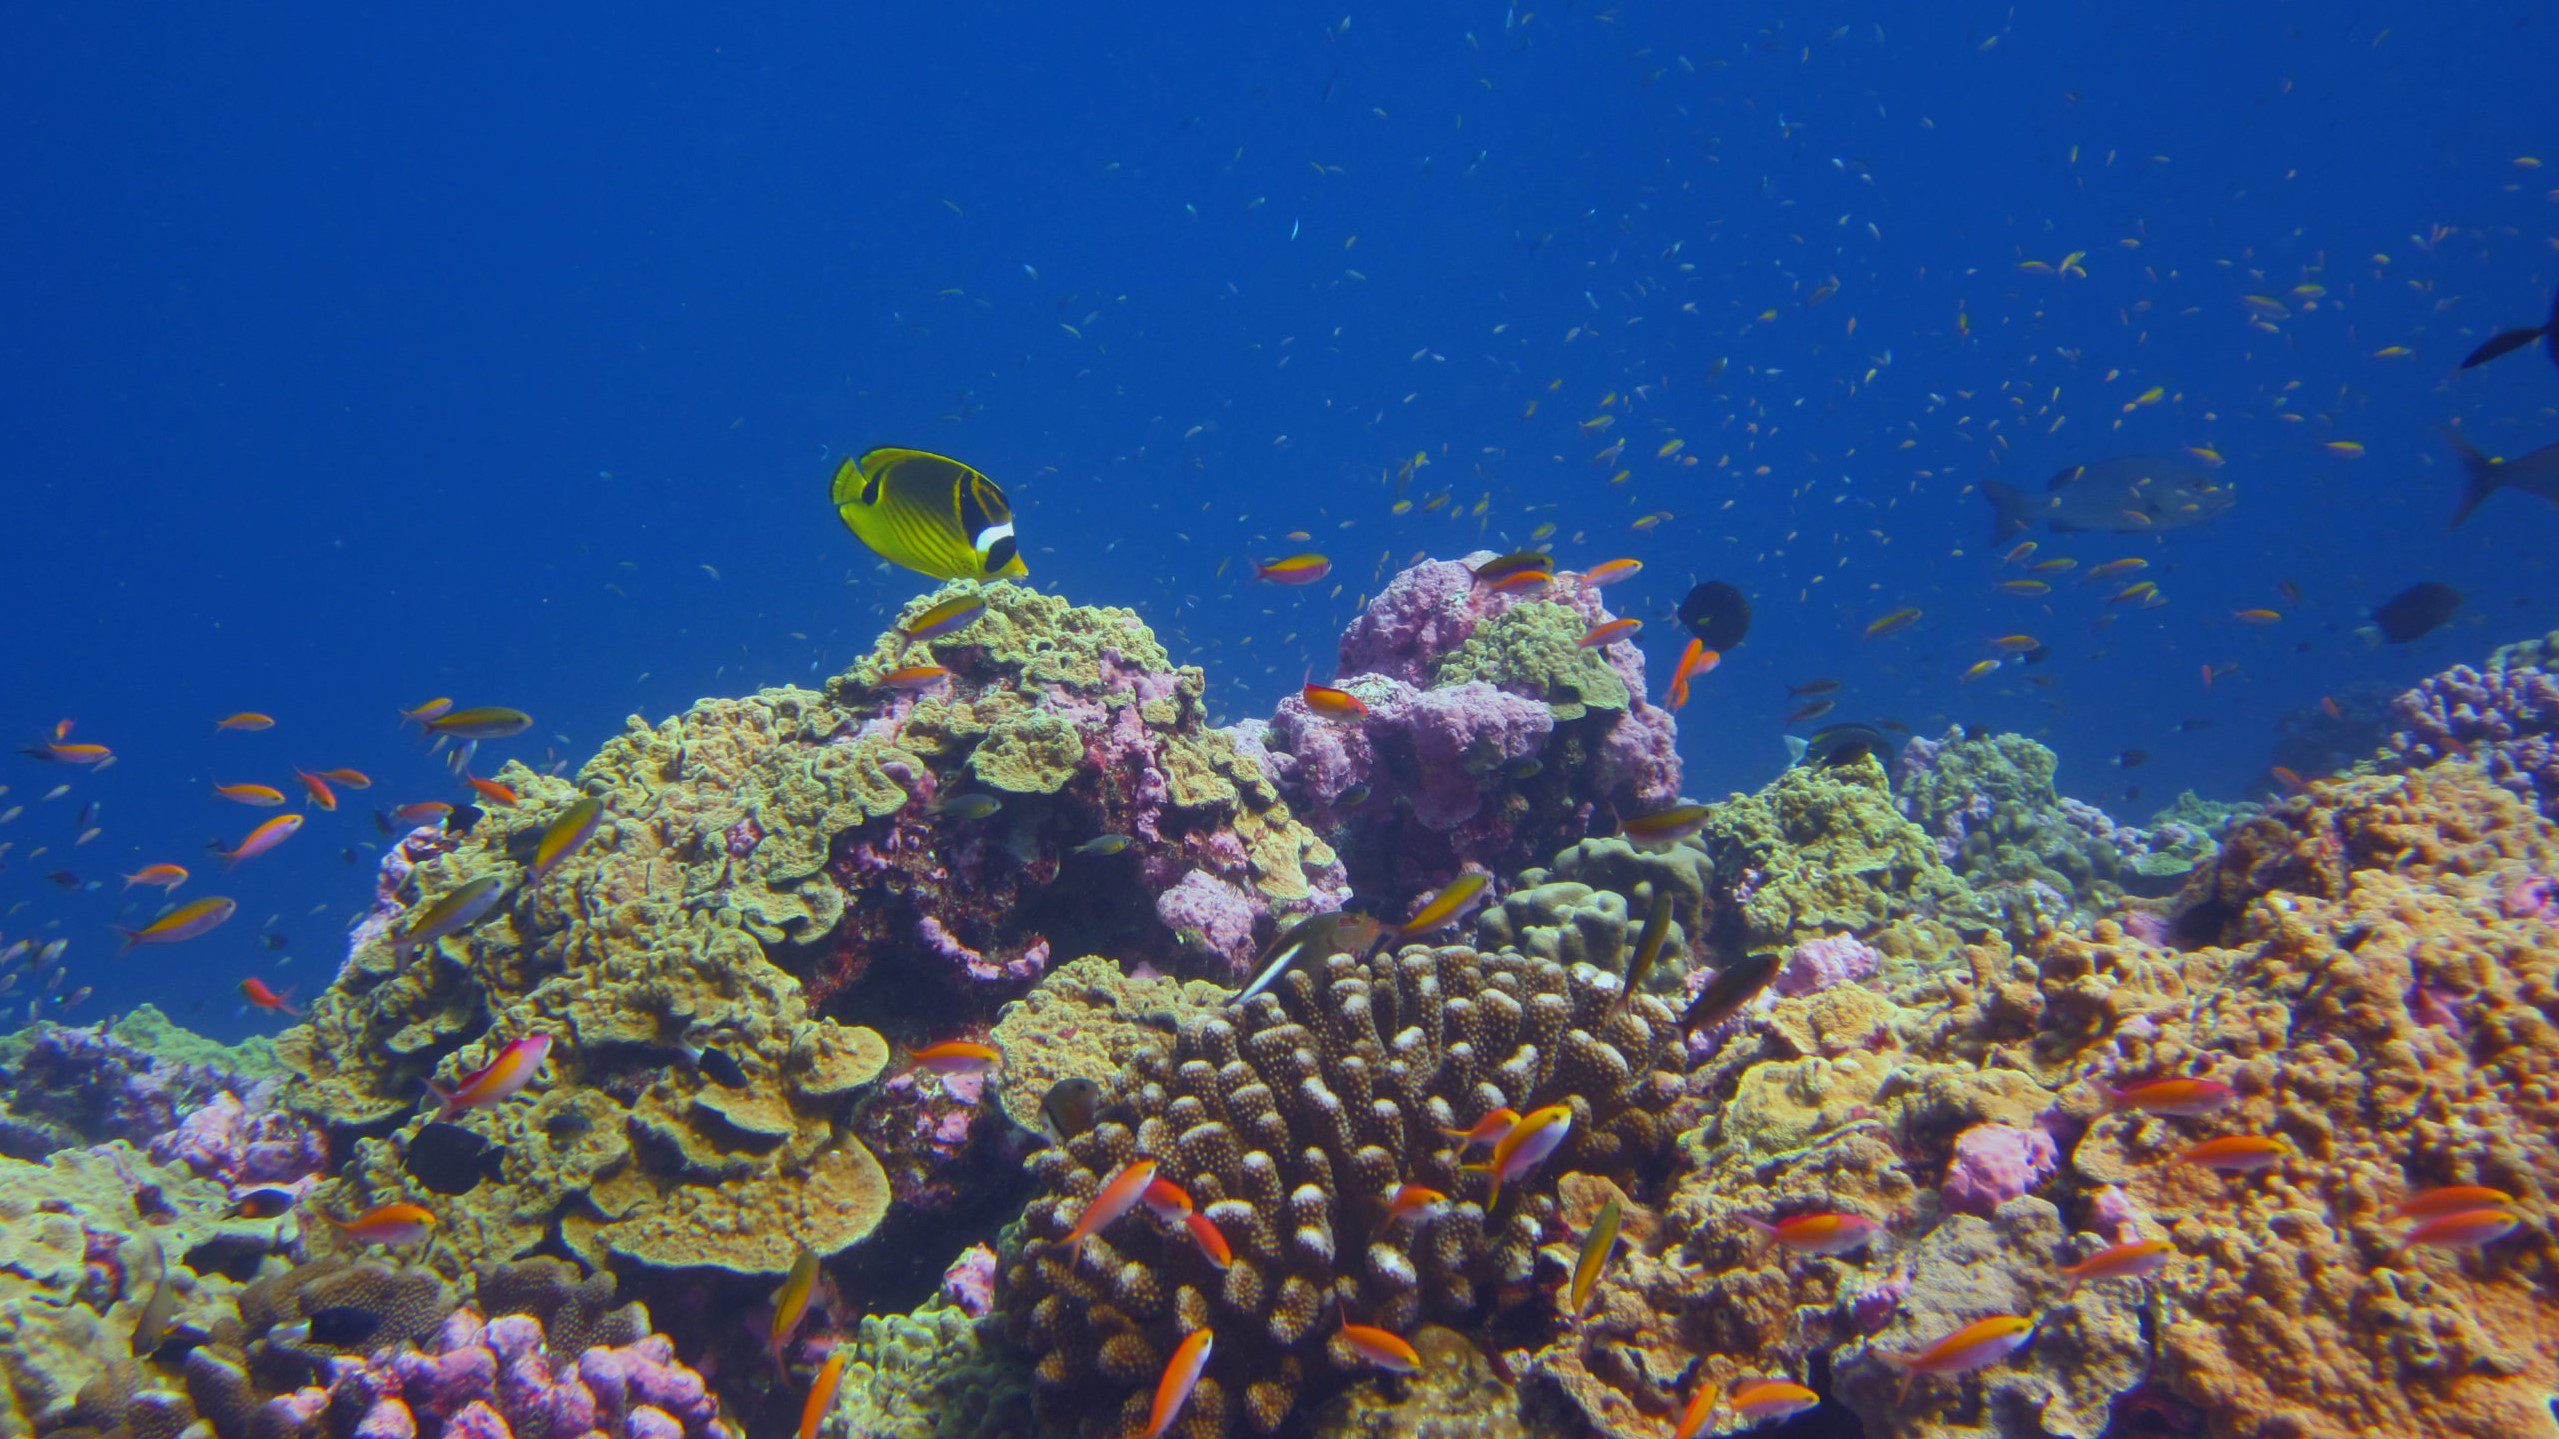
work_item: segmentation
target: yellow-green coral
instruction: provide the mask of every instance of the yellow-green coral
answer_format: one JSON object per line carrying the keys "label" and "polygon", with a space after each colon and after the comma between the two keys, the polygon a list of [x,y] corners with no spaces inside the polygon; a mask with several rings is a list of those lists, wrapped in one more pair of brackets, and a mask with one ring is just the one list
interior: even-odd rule
{"label": "yellow-green coral", "polygon": [[1222,1009],[1232,992],[1212,982],[1130,977],[1108,959],[1089,957],[1055,968],[1022,999],[1008,1006],[989,1038],[1004,1058],[996,1074],[995,1096],[1007,1115],[1026,1130],[1047,1129],[1040,1102],[1052,1085],[1066,1078],[1080,1078],[1111,1085],[1139,1052],[1168,1048],[1182,1020]]}
{"label": "yellow-green coral", "polygon": [[1897,809],[1880,765],[1870,759],[1855,765],[1793,768],[1755,795],[1737,795],[1714,807],[1700,839],[1712,862],[1722,901],[1715,916],[1717,945],[1733,953],[1783,950],[1804,939],[1842,932],[1867,934],[1914,913],[1935,916],[1959,927],[1987,928],[1989,912],[1944,863],[1932,838]]}
{"label": "yellow-green coral", "polygon": [[937,1298],[910,1314],[866,1315],[851,1339],[835,1408],[820,1429],[821,1439],[1010,1439],[1034,1433],[1027,1366],[1003,1334],[1003,1323],[993,1318],[973,1319],[946,1298]]}
{"label": "yellow-green coral", "polygon": [[1579,643],[1589,625],[1573,608],[1550,600],[1519,603],[1480,622],[1461,647],[1438,663],[1434,683],[1439,686],[1479,681],[1514,690],[1523,690],[1545,701],[1558,722],[1578,719],[1592,709],[1622,711],[1629,707],[1630,696],[1625,682],[1598,648],[1583,648]]}

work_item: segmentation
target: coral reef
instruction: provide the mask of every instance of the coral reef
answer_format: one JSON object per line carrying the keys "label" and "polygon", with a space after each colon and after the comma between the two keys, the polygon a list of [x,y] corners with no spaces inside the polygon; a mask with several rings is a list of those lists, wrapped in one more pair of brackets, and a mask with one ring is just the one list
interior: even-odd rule
{"label": "coral reef", "polygon": [[135,1369],[134,1351],[149,1352],[160,1340],[146,1325],[206,1325],[228,1312],[240,1285],[229,1269],[243,1258],[250,1266],[280,1243],[277,1223],[232,1220],[228,1196],[218,1184],[153,1160],[121,1142],[93,1148],[62,1150],[41,1164],[0,1157],[0,1434],[19,1439],[86,1423],[101,1394]]}
{"label": "coral reef", "polygon": [[2016,734],[1974,734],[1957,727],[1938,739],[1915,737],[1903,746],[1895,765],[1894,786],[1900,807],[1936,839],[1948,863],[1983,893],[2033,891],[2060,896],[2084,916],[2116,909],[2127,893],[2155,897],[2171,895],[2212,851],[2212,835],[2203,827],[2168,820],[2147,830],[2117,822],[2095,806],[2061,796],[2056,787],[2058,756],[2038,742]]}
{"label": "coral reef", "polygon": [[1263,749],[1284,793],[1321,829],[1337,836],[1359,890],[1387,910],[1472,863],[1503,874],[1540,861],[1621,815],[1650,812],[1676,800],[1680,773],[1670,715],[1646,702],[1643,657],[1630,642],[1583,648],[1579,639],[1608,615],[1596,590],[1565,573],[1538,595],[1514,595],[1476,584],[1467,563],[1431,560],[1399,572],[1345,631],[1335,684],[1360,698],[1367,713],[1346,717],[1314,712],[1301,696],[1284,700],[1268,725],[1241,725],[1238,733]]}
{"label": "coral reef", "polygon": [[1007,1439],[1041,1432],[1033,1420],[1027,1366],[1013,1350],[1000,1319],[972,1315],[954,1301],[938,1297],[909,1314],[866,1315],[845,1342],[851,1346],[832,1419],[820,1432],[843,1439]]}
{"label": "coral reef", "polygon": [[[357,931],[345,970],[281,1046],[297,1071],[293,1102],[353,1141],[347,1174],[321,1202],[345,1212],[394,1198],[427,1202],[443,1217],[456,1261],[490,1262],[559,1246],[588,1263],[780,1274],[801,1244],[831,1256],[868,1234],[885,1214],[893,1183],[851,1121],[849,1097],[883,1070],[882,1037],[829,1017],[885,974],[865,1015],[907,1004],[946,1035],[952,994],[985,1008],[1044,967],[1053,946],[1231,972],[1284,914],[1342,898],[1330,853],[1278,800],[1255,758],[1205,723],[1199,671],[1175,668],[1136,618],[1000,583],[944,589],[985,603],[973,624],[921,646],[892,634],[823,692],[773,689],[743,700],[708,700],[652,729],[636,721],[569,780],[506,770],[521,803],[489,810],[466,835],[414,835],[386,862],[381,904]],[[432,1121],[421,1101],[430,1078],[449,1082],[528,1034],[549,1035],[551,1081],[515,1101]],[[965,1144],[966,1115],[890,1120],[903,1149],[899,1193],[928,1195]],[[505,885],[504,897],[477,926],[413,948],[399,939],[415,916],[480,880]],[[581,795],[603,802],[592,842],[537,878],[526,861],[544,829]],[[1186,928],[1161,916],[1205,884],[1229,907],[1217,922]],[[929,655],[953,673],[922,693],[884,682]],[[1002,797],[972,819],[948,802],[959,794]],[[1119,854],[1073,852],[1106,832],[1130,840]]]}
{"label": "coral reef", "polygon": [[[1550,1302],[1528,1282],[1557,1221],[1555,1176],[1578,1170],[1636,1184],[1671,1142],[1667,1110],[1680,1091],[1669,1010],[1649,997],[1614,1006],[1617,988],[1603,973],[1514,953],[1415,946],[1367,958],[1341,955],[1293,971],[1239,1011],[1184,1019],[1169,1050],[1143,1049],[1116,1086],[1135,1122],[1112,1117],[1033,1160],[1045,1193],[1030,1205],[999,1302],[1035,1362],[1041,1415],[1051,1426],[1114,1434],[1142,1419],[1155,1378],[1183,1332],[1210,1324],[1219,1338],[1184,1422],[1186,1434],[1270,1433],[1303,1404],[1318,1403],[1365,1367],[1338,1334],[1343,1316],[1405,1333],[1427,1320],[1478,1332]],[[1062,1241],[1107,1178],[1141,1155],[1187,1192],[1233,1248],[1231,1266],[1213,1266],[1186,1228],[1140,1210],[1073,1248]],[[1445,1135],[1504,1105],[1524,1113],[1552,1103],[1569,1106],[1573,1122],[1560,1150],[1491,1196],[1480,1177],[1460,1172],[1464,1143]],[[1400,1183],[1424,1185],[1450,1197],[1437,1213],[1391,1214],[1387,1201]]]}
{"label": "coral reef", "polygon": [[116,1023],[77,1027],[42,1022],[0,1040],[0,1154],[33,1160],[59,1149],[120,1139],[142,1146],[176,1127],[183,1116],[225,1092],[247,1097],[252,1108],[263,1109],[271,1086],[263,1083],[281,1072],[266,1041],[256,1040],[235,1050],[182,1029],[146,1003]]}
{"label": "coral reef", "polygon": [[[2272,1415],[2303,1439],[2404,1432],[2484,1437],[2545,1429],[2559,1358],[2559,1240],[2534,1223],[2480,1253],[2409,1246],[2391,1205],[2412,1191],[2462,1182],[2502,1188],[2533,1216],[2559,1191],[2559,1155],[2537,1139],[2559,1121],[2559,932],[2538,912],[2509,915],[2502,898],[2520,877],[2553,872],[2559,834],[2477,767],[2460,762],[2321,785],[2239,826],[2182,898],[2179,951],[2132,938],[2113,922],[2040,932],[2016,949],[1992,935],[1960,947],[1953,966],[1788,997],[1728,1034],[1691,1081],[1712,1108],[1682,1140],[1681,1174],[1655,1216],[1660,1231],[1604,1280],[1589,1321],[1532,1356],[1537,1382],[1606,1434],[1657,1436],[1689,1382],[1786,1372],[1826,1386],[1876,1436],[2097,1436],[2133,1404],[2214,1436],[2260,1435]],[[1920,1380],[1905,1403],[1885,1361],[1997,1312],[2036,1318],[2040,1338],[2025,1352],[1971,1378]],[[1843,1211],[1879,1225],[1864,1247],[1830,1255],[1762,1248],[1744,1221]],[[2234,1091],[2227,1111],[2184,1118],[2110,1104],[2107,1086],[2178,1075],[2213,1078]],[[2136,1238],[2175,1246],[2149,1301],[2128,1281],[2069,1282],[2059,1266]],[[2273,1136],[2284,1152],[2264,1173],[2220,1173],[2177,1155],[2213,1135]]]}
{"label": "coral reef", "polygon": [[2508,662],[2483,671],[2460,665],[2430,677],[2392,701],[2391,751],[2405,763],[2421,766],[2449,756],[2467,756],[2486,769],[2499,785],[2538,807],[2545,817],[2559,818],[2559,676],[2536,664],[2514,664],[2514,660],[2540,657],[2537,648],[2504,650]]}
{"label": "coral reef", "polygon": [[1713,807],[1697,843],[1711,861],[1715,891],[1705,949],[1719,958],[1792,951],[1799,944],[1838,933],[1874,940],[1888,926],[1912,920],[1958,932],[1981,933],[2001,923],[2000,910],[1977,896],[1946,864],[1937,842],[1898,809],[1881,765],[1870,758],[1853,765],[1790,768],[1759,793],[1733,796]]}
{"label": "coral reef", "polygon": [[998,1102],[1005,1114],[1024,1130],[1041,1131],[1050,1127],[1041,1104],[1054,1085],[1069,1079],[1089,1081],[1107,1091],[1142,1053],[1164,1053],[1183,1024],[1223,1010],[1233,991],[1213,983],[1128,975],[1109,959],[1086,957],[1055,969],[1020,1001],[1008,1006],[989,1036],[1003,1059],[995,1074]]}

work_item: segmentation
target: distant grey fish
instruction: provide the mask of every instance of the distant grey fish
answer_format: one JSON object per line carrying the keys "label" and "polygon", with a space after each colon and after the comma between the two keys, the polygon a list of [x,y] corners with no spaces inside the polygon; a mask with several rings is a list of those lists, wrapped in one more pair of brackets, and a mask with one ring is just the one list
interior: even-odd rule
{"label": "distant grey fish", "polygon": [[2491,458],[2469,443],[2458,431],[2447,429],[2443,435],[2456,447],[2465,472],[2466,486],[2450,526],[2459,527],[2489,495],[2500,489],[2517,489],[2559,506],[2559,444],[2548,445],[2514,459],[2500,460]]}
{"label": "distant grey fish", "polygon": [[2233,487],[2193,460],[2154,456],[2128,456],[2067,468],[2056,473],[2041,492],[2031,493],[1986,480],[1980,488],[1995,510],[1993,543],[2042,525],[2052,531],[2150,532],[2183,528],[2209,520],[2228,510],[2236,500]]}
{"label": "distant grey fish", "polygon": [[2541,339],[2554,364],[2559,364],[2559,293],[2554,293],[2549,320],[2542,326],[2507,330],[2496,335],[2476,348],[2459,364],[2462,369],[2472,368],[2529,345],[2535,339]]}

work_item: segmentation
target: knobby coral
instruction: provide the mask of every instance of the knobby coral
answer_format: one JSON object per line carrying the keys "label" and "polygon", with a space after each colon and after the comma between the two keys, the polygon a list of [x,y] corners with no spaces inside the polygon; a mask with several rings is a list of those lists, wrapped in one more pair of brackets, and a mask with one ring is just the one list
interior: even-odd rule
{"label": "knobby coral", "polygon": [[[1182,1423],[1192,1438],[1275,1430],[1302,1404],[1322,1398],[1364,1367],[1339,1333],[1344,1318],[1407,1333],[1426,1320],[1479,1331],[1548,1301],[1528,1285],[1556,1222],[1555,1175],[1581,1170],[1636,1184],[1670,1143],[1669,1108],[1680,1092],[1668,1009],[1647,996],[1616,1006],[1617,988],[1605,973],[1518,954],[1417,946],[1364,958],[1341,954],[1290,974],[1239,1011],[1184,1018],[1169,1050],[1142,1050],[1118,1085],[1135,1123],[1110,1118],[1033,1161],[1045,1194],[1030,1205],[1001,1301],[1034,1359],[1041,1413],[1052,1424],[1113,1433],[1142,1418],[1156,1377],[1184,1333],[1207,1325],[1217,1332],[1212,1361]],[[1143,1156],[1188,1194],[1233,1249],[1232,1265],[1217,1269],[1185,1227],[1138,1212],[1075,1247],[1063,1242],[1084,1207],[1116,1171]],[[1568,1106],[1573,1124],[1561,1150],[1493,1195],[1481,1176],[1461,1172],[1468,1146],[1451,1135],[1504,1105],[1524,1113],[1546,1105]],[[1399,1214],[1389,1210],[1393,1190],[1410,1182],[1450,1196],[1446,1207]]]}

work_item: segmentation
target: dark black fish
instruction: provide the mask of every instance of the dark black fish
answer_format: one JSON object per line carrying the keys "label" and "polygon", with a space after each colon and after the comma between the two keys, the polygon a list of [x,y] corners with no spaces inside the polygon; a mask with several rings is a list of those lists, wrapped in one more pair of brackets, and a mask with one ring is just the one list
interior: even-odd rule
{"label": "dark black fish", "polygon": [[704,1076],[724,1087],[734,1089],[748,1087],[749,1074],[736,1058],[723,1049],[715,1046],[705,1046],[691,1052],[692,1061]]}
{"label": "dark black fish", "polygon": [[2371,620],[2389,643],[2407,643],[2423,636],[2449,621],[2463,605],[2463,594],[2449,585],[2428,581],[2411,586],[2372,612]]}
{"label": "dark black fish", "polygon": [[1060,1140],[1072,1139],[1093,1127],[1104,1096],[1102,1086],[1092,1078],[1070,1077],[1055,1082],[1044,1094],[1041,1101],[1042,1111]]}
{"label": "dark black fish", "polygon": [[[499,1157],[488,1140],[457,1124],[432,1120],[421,1127],[402,1153],[402,1167],[430,1191],[446,1195],[465,1194],[498,1172]],[[580,1115],[580,1110],[561,1110],[551,1117],[554,1122],[566,1115]]]}
{"label": "dark black fish", "polygon": [[293,1209],[297,1201],[297,1194],[292,1189],[278,1186],[262,1186],[242,1192],[236,1199],[230,1211],[233,1217],[252,1219],[268,1219],[277,1217]]}
{"label": "dark black fish", "polygon": [[2514,459],[2493,459],[2470,444],[2458,431],[2444,430],[2445,438],[2455,446],[2464,469],[2466,486],[2450,526],[2459,527],[2489,495],[2501,489],[2515,489],[2559,505],[2559,444],[2548,445]]}
{"label": "dark black fish", "polygon": [[2469,369],[2526,346],[2536,339],[2542,339],[2554,364],[2559,364],[2559,293],[2555,293],[2548,322],[2539,327],[2507,330],[2496,335],[2478,347],[2462,360],[2460,368]]}
{"label": "dark black fish", "polygon": [[2123,751],[2117,758],[2118,764],[2125,768],[2137,767],[2145,763],[2149,757],[2146,750],[2135,748]]}
{"label": "dark black fish", "polygon": [[1804,740],[1798,763],[1815,768],[1856,764],[1870,755],[1889,769],[1898,747],[1881,729],[1861,722],[1850,722],[1823,727]]}
{"label": "dark black fish", "polygon": [[299,1323],[280,1327],[272,1333],[278,1341],[292,1347],[307,1345],[343,1349],[361,1346],[379,1330],[384,1317],[374,1310],[360,1305],[345,1304],[328,1306],[305,1315]]}
{"label": "dark black fish", "polygon": [[289,941],[283,934],[274,932],[261,933],[260,939],[262,944],[271,951],[280,951],[287,947]]}
{"label": "dark black fish", "polygon": [[2236,502],[2233,488],[2193,460],[2151,456],[2129,456],[2065,469],[2052,476],[2043,492],[2031,493],[1986,480],[1981,490],[1994,508],[1994,544],[2041,524],[2053,531],[2150,532],[2184,528],[2218,516]]}
{"label": "dark black fish", "polygon": [[1678,612],[1679,623],[1708,648],[1726,653],[1743,641],[1750,627],[1752,612],[1747,598],[1735,586],[1719,581],[1707,581],[1694,586],[1682,599]]}
{"label": "dark black fish", "polygon": [[46,878],[57,885],[66,889],[78,889],[83,881],[77,874],[66,869],[58,869],[47,873]]}
{"label": "dark black fish", "polygon": [[1685,1029],[1709,1028],[1735,1016],[1771,984],[1781,966],[1781,957],[1772,952],[1746,956],[1718,969],[1688,1004],[1680,1022]]}
{"label": "dark black fish", "polygon": [[444,818],[443,827],[446,833],[456,835],[468,835],[485,815],[480,807],[467,804],[456,804]]}

